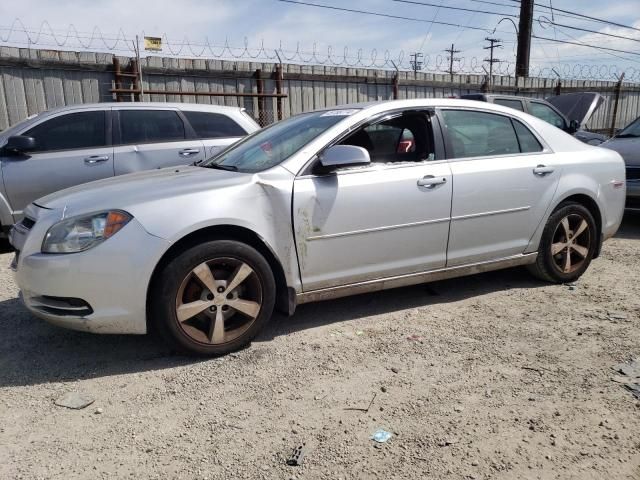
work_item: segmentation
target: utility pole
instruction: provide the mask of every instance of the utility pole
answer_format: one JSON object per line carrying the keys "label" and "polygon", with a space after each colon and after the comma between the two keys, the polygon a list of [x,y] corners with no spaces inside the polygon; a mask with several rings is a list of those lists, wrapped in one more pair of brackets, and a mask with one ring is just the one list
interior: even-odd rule
{"label": "utility pole", "polygon": [[494,58],[494,48],[502,48],[502,46],[499,42],[502,40],[488,37],[484,40],[490,43],[490,45],[482,48],[486,50],[490,50],[490,56],[488,59],[484,59],[484,61],[489,63],[489,80],[488,84],[490,90],[491,89],[493,80],[493,64],[501,61],[500,59]]}
{"label": "utility pole", "polygon": [[520,5],[520,10],[518,34],[516,64],[516,76],[529,77],[530,50],[531,46],[532,27],[534,8],[534,0],[521,0]]}
{"label": "utility pole", "polygon": [[454,75],[453,66],[454,61],[461,60],[459,59],[461,58],[453,56],[457,53],[458,53],[462,52],[459,50],[455,50],[454,44],[452,44],[450,49],[445,49],[444,51],[449,53],[449,69],[448,71],[450,75]]}
{"label": "utility pole", "polygon": [[416,73],[422,69],[422,64],[424,63],[420,60],[423,56],[424,55],[421,53],[417,53],[417,52],[410,55],[412,59],[410,62],[414,73]]}

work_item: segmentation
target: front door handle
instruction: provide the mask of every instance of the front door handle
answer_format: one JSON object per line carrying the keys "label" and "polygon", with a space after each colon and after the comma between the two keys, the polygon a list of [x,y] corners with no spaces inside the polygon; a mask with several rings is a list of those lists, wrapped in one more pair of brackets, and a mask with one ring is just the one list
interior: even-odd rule
{"label": "front door handle", "polygon": [[544,165],[540,164],[542,165],[538,165],[533,169],[533,173],[539,176],[544,176],[553,173],[555,169],[552,167]]}
{"label": "front door handle", "polygon": [[436,177],[432,175],[427,175],[417,181],[417,185],[421,187],[434,188],[438,185],[443,184],[447,181],[445,177]]}
{"label": "front door handle", "polygon": [[91,165],[108,161],[109,160],[109,156],[103,155],[93,155],[95,156],[90,156],[85,158],[84,161],[85,164]]}
{"label": "front door handle", "polygon": [[187,148],[180,151],[179,150],[179,155],[185,157],[186,157],[197,154],[199,153],[199,149],[193,148]]}

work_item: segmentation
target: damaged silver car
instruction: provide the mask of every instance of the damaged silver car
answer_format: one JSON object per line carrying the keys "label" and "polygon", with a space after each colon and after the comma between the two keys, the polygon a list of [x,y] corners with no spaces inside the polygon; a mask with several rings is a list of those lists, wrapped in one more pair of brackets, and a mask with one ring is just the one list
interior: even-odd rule
{"label": "damaged silver car", "polygon": [[97,333],[143,334],[154,328],[178,348],[198,355],[226,354],[249,343],[269,321],[275,308],[291,316],[298,304],[387,289],[514,266],[527,266],[535,276],[550,282],[570,282],[580,277],[621,223],[625,197],[624,164],[618,153],[586,145],[542,120],[514,109],[478,102],[444,99],[413,99],[331,108],[295,116],[252,134],[219,155],[199,165],[141,172],[74,187],[38,200],[27,207],[24,220],[11,231],[10,239],[17,251],[13,266],[25,306],[37,316],[60,326]]}

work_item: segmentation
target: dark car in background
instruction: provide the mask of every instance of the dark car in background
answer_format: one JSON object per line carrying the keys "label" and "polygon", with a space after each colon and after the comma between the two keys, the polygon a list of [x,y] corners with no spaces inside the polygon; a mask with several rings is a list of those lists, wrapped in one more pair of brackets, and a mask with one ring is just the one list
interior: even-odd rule
{"label": "dark car in background", "polygon": [[630,124],[619,132],[616,136],[601,144],[601,147],[607,148],[616,151],[623,157],[626,167],[626,184],[627,188],[626,209],[629,210],[640,211],[640,116]]}
{"label": "dark car in background", "polygon": [[585,143],[593,145],[598,145],[607,139],[607,136],[585,130],[587,122],[603,102],[602,96],[596,93],[581,93],[572,93],[551,97],[546,100],[521,96],[512,96],[508,95],[479,93],[461,95],[463,99],[482,101],[500,105],[528,113],[545,121],[557,127],[574,136]]}

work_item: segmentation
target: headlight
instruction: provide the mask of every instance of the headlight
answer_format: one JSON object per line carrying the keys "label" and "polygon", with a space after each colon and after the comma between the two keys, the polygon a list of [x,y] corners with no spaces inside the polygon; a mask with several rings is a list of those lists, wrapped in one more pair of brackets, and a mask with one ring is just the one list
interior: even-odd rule
{"label": "headlight", "polygon": [[66,219],[57,223],[50,228],[45,236],[42,247],[42,253],[73,253],[87,250],[101,243],[112,236],[125,226],[133,217],[126,212],[117,210],[107,211]]}

